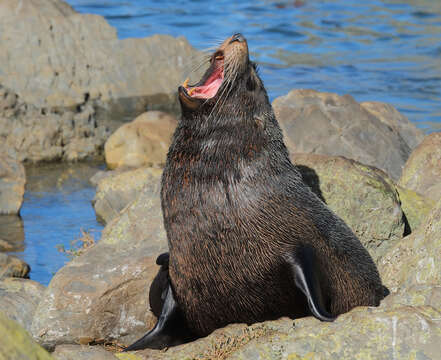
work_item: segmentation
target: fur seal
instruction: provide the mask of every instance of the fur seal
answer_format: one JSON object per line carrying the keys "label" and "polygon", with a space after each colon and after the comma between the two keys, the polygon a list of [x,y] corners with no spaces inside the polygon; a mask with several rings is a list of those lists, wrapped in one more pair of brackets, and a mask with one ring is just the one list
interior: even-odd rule
{"label": "fur seal", "polygon": [[210,66],[199,83],[189,87],[188,82],[178,88],[183,115],[173,136],[162,178],[161,200],[165,227],[168,239],[169,253],[162,254],[157,261],[161,268],[151,287],[150,302],[158,321],[154,328],[125,350],[168,347],[210,334],[214,330],[234,322],[251,323],[287,316],[294,318],[312,315],[323,321],[329,321],[357,306],[378,306],[385,293],[376,267],[369,254],[347,225],[324,204],[302,180],[300,173],[291,162],[265,89],[256,66],[249,58],[247,41],[240,33],[226,39],[210,59]]}

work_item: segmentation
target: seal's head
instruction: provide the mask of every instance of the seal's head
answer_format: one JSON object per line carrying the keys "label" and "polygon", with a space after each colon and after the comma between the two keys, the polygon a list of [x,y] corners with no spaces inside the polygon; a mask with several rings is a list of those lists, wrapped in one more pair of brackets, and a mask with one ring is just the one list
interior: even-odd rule
{"label": "seal's head", "polygon": [[[189,85],[187,79],[184,83],[178,90],[183,113],[196,112],[200,114],[209,114],[218,113],[221,107],[223,111],[232,111],[228,108],[228,104],[241,104],[241,106],[248,104],[253,107],[262,100],[268,102],[267,95],[262,82],[257,73],[257,68],[256,64],[249,60],[248,46],[245,38],[242,34],[238,33],[226,39],[216,51],[210,56],[210,65],[200,81],[194,85]],[[226,100],[230,98],[234,98],[234,103]]]}

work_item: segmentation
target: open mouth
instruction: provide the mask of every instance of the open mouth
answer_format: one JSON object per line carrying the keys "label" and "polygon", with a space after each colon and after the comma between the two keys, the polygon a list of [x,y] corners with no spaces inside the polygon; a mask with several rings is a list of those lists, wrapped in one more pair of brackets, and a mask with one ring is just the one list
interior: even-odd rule
{"label": "open mouth", "polygon": [[204,75],[199,83],[192,86],[188,84],[188,78],[182,86],[185,90],[185,92],[188,97],[202,99],[209,99],[214,97],[217,93],[223,81],[224,77],[224,57],[223,52],[219,51],[212,56],[211,60],[211,64],[209,68]]}

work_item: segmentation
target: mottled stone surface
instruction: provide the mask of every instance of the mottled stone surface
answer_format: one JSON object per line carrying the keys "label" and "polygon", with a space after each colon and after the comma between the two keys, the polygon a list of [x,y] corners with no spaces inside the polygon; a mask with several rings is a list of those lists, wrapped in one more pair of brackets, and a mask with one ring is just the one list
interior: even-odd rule
{"label": "mottled stone surface", "polygon": [[106,142],[104,147],[106,163],[109,169],[114,169],[122,167],[128,167],[137,168],[143,166],[161,166],[165,164],[166,157],[171,140],[177,121],[175,117],[166,113],[158,111],[150,111],[139,116],[131,122],[123,125],[112,134]]}
{"label": "mottled stone surface", "polygon": [[115,355],[122,360],[135,359],[141,360],[148,359],[160,360],[177,359],[326,359],[405,359],[413,358],[437,359],[441,337],[441,312],[429,306],[398,306],[392,307],[368,308],[360,307],[340,316],[332,323],[323,322],[311,317],[294,320],[286,318],[252,325],[234,324],[218,330],[207,337],[191,343],[168,349],[167,351],[145,350],[134,352],[135,358],[124,354]]}
{"label": "mottled stone surface", "polygon": [[43,299],[40,303],[35,314],[32,326],[32,334],[44,347],[52,348],[56,345],[80,343],[85,344],[104,339],[128,345],[146,332],[147,329],[152,327],[155,321],[153,314],[149,311],[148,292],[150,284],[157,272],[156,257],[167,248],[159,202],[159,180],[161,171],[157,170],[157,178],[145,186],[136,200],[117,218],[111,221],[103,231],[102,238],[99,243],[58,271],[50,283]]}
{"label": "mottled stone surface", "polygon": [[370,102],[365,102],[359,103],[362,107],[371,113],[381,121],[387,125],[395,129],[401,136],[408,145],[410,149],[414,149],[424,139],[424,133],[408,120],[409,119],[392,106],[392,105],[380,102],[372,101]]}
{"label": "mottled stone surface", "polygon": [[347,223],[376,261],[390,245],[401,239],[403,235],[405,227],[398,194],[392,181],[383,171],[377,169],[346,158],[312,154],[301,154],[293,153],[291,159],[302,174],[303,179],[319,197],[323,199],[329,207]]}
{"label": "mottled stone surface", "polygon": [[0,151],[0,216],[6,214],[18,214],[22,205],[25,188],[26,179],[25,174],[25,169],[21,163],[4,153]]}
{"label": "mottled stone surface", "polygon": [[117,360],[117,358],[110,352],[102,348],[97,346],[77,345],[61,345],[56,347],[56,348],[52,355],[56,360]]}
{"label": "mottled stone surface", "polygon": [[11,319],[17,322],[24,328],[29,331],[35,310],[42,297],[45,290],[45,287],[37,282],[27,279],[11,278],[7,278],[0,281],[0,308],[3,313]]}
{"label": "mottled stone surface", "polygon": [[0,215],[0,252],[18,252],[24,250],[24,231],[23,222],[20,216],[14,215]]}
{"label": "mottled stone surface", "polygon": [[52,358],[46,351],[33,341],[30,335],[17,323],[9,318],[0,310],[0,359],[5,360],[50,360]]}
{"label": "mottled stone surface", "polygon": [[438,132],[427,135],[422,142],[412,153],[405,165],[399,184],[404,187],[415,191],[433,200],[437,200],[441,198],[441,132]]}
{"label": "mottled stone surface", "polygon": [[417,230],[397,243],[388,252],[379,262],[379,270],[384,284],[394,291],[400,288],[408,288],[415,285],[426,284],[437,285],[441,285],[441,200],[439,200],[425,221],[419,226]]}
{"label": "mottled stone surface", "polygon": [[334,323],[322,323],[312,318],[296,321],[296,327],[286,331],[278,331],[271,335],[253,340],[230,355],[227,359],[311,359],[406,359],[413,358],[436,359],[439,354],[439,342],[441,338],[441,326],[440,311],[427,306],[415,307],[403,307],[390,310],[358,308],[341,316]]}
{"label": "mottled stone surface", "polygon": [[4,253],[0,253],[0,279],[8,277],[18,277],[23,278],[27,276],[30,270],[30,266],[17,257],[12,255],[8,255]]}
{"label": "mottled stone surface", "polygon": [[102,176],[98,183],[95,198],[94,196],[93,204],[97,217],[102,222],[107,223],[118,216],[123,209],[131,202],[136,199],[145,185],[151,182],[160,182],[160,177],[161,171],[157,169],[147,168],[140,168],[140,169],[124,171],[114,171]]}
{"label": "mottled stone surface", "polygon": [[322,93],[312,90],[293,90],[286,95],[274,100],[273,105],[275,113],[284,133],[285,143],[291,152],[317,153],[326,155],[343,156],[353,159],[365,164],[374,166],[386,172],[392,179],[397,180],[401,174],[401,170],[411,151],[409,140],[404,140],[400,133],[400,127],[392,127],[388,125],[358,103],[349,95],[341,96],[330,93]]}
{"label": "mottled stone surface", "polygon": [[436,200],[422,196],[412,190],[406,189],[398,185],[397,184],[396,188],[399,194],[399,198],[401,203],[401,207],[406,217],[408,223],[409,229],[412,232],[416,230],[420,225],[426,219],[430,212],[436,204]]}
{"label": "mottled stone surface", "polygon": [[[25,1],[3,0],[0,4],[0,150],[5,151],[20,160],[36,161],[47,160],[79,160],[101,154],[105,140],[126,119],[132,119],[146,110],[166,109],[178,112],[176,90],[189,71],[187,59],[194,58],[198,54],[183,37],[175,38],[165,35],[155,35],[149,38],[119,40],[115,29],[101,16],[77,13],[62,0],[29,0]],[[196,79],[201,72],[195,72]]]}

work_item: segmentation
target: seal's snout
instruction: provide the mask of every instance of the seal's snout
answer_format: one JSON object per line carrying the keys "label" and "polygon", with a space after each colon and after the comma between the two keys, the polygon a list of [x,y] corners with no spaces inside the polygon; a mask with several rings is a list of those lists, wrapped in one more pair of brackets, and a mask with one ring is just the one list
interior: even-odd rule
{"label": "seal's snout", "polygon": [[237,33],[233,35],[229,43],[231,44],[232,43],[236,41],[241,42],[245,42],[246,40],[244,36],[240,33]]}

